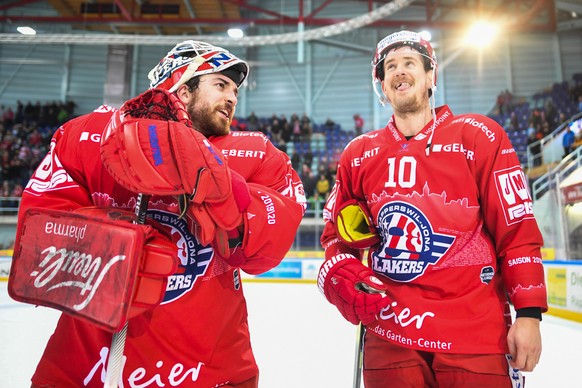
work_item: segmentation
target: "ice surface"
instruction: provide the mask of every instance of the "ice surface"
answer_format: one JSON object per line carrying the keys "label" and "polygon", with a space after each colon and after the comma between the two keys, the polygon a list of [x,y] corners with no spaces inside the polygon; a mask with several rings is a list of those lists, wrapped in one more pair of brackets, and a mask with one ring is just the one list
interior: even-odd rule
{"label": "ice surface", "polygon": [[[350,388],[352,385],[356,335],[356,327],[346,322],[333,307],[326,302],[314,284],[264,283],[253,283],[245,282],[244,286],[248,301],[249,317],[253,346],[260,369],[260,388]],[[17,388],[30,386],[29,380],[59,315],[58,311],[14,302],[7,296],[7,282],[0,282],[0,388]],[[565,387],[582,387],[580,375],[582,355],[582,324],[546,315],[542,322],[543,351],[540,363],[533,373],[526,373],[526,388]]]}

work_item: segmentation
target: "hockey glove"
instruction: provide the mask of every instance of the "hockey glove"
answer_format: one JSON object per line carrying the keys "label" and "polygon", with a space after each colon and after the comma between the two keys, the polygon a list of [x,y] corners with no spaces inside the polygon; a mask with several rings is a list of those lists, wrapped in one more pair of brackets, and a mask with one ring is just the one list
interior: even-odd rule
{"label": "hockey glove", "polygon": [[[105,167],[118,183],[133,192],[154,195],[178,195],[182,216],[188,214],[194,218],[197,225],[194,232],[202,244],[207,245],[214,242],[223,256],[228,256],[228,249],[223,249],[226,233],[239,227],[243,222],[242,214],[250,202],[250,195],[244,179],[231,172],[220,150],[211,144],[209,140],[200,133],[188,126],[190,122],[182,102],[172,94],[166,91],[153,89],[127,102],[112,118],[102,137],[101,157]],[[172,114],[165,114],[159,105],[167,107]],[[157,111],[161,110],[162,114],[149,115],[152,110]],[[173,121],[175,116],[179,121]]]}
{"label": "hockey glove", "polygon": [[[221,202],[231,191],[231,187],[229,169],[220,151],[216,148],[201,134],[188,126],[187,117],[180,121],[171,120],[170,117],[186,114],[181,100],[166,91],[159,91],[154,89],[143,93],[139,96],[126,102],[112,117],[102,137],[101,144],[101,157],[105,167],[117,182],[133,192],[154,195],[189,195],[191,200],[198,204],[207,201]],[[150,105],[157,108],[161,103],[152,103],[152,95],[166,104],[169,110],[175,113],[164,120],[157,114],[150,114]]]}
{"label": "hockey glove", "polygon": [[387,289],[386,285],[377,278],[372,270],[365,266],[353,255],[345,254],[339,254],[325,261],[320,268],[318,276],[318,287],[329,302],[336,306],[344,318],[354,325],[361,323],[367,325],[376,320],[376,315],[391,303],[384,293]]}
{"label": "hockey glove", "polygon": [[[242,244],[242,240],[244,236],[244,224],[243,215],[251,202],[251,198],[249,188],[243,177],[231,169],[230,173],[232,188],[232,195],[228,196],[223,202],[205,202],[201,204],[191,203],[181,204],[182,208],[187,209],[187,214],[195,219],[195,228],[194,233],[199,242],[205,245],[211,244],[219,255],[228,261],[234,249],[237,245]],[[243,264],[233,257],[234,261],[228,263],[234,266]],[[187,200],[183,196],[181,200]]]}
{"label": "hockey glove", "polygon": [[92,323],[106,330],[117,331],[131,318],[157,305],[162,301],[166,288],[168,276],[175,272],[178,262],[176,245],[150,225],[133,224],[134,214],[126,211],[91,207],[79,209],[72,213],[64,211],[32,208],[27,210],[23,219],[23,226],[17,236],[9,282],[9,294],[16,300],[51,307]]}

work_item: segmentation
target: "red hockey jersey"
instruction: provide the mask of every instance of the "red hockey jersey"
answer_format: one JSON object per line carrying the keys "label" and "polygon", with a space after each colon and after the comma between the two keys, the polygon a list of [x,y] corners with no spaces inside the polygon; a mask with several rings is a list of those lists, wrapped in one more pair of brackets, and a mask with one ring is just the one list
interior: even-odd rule
{"label": "red hockey jersey", "polygon": [[322,238],[327,260],[341,253],[360,254],[339,240],[333,224],[339,208],[348,200],[353,199],[366,203],[381,241],[368,251],[368,264],[388,286],[387,296],[393,302],[379,314],[378,320],[367,327],[368,331],[401,346],[427,351],[458,353],[508,353],[506,334],[511,320],[507,295],[517,308],[538,307],[547,310],[545,282],[540,250],[542,238],[533,215],[532,203],[526,179],[514,150],[504,130],[490,118],[474,114],[453,116],[447,105],[436,109],[436,126],[431,122],[409,141],[398,131],[392,118],[385,128],[356,137],[345,149],[339,162],[336,184],[326,204],[324,217],[326,224]]}
{"label": "red hockey jersey", "polygon": [[[148,217],[165,227],[178,247],[180,264],[176,273],[170,277],[162,305],[129,321],[122,371],[123,387],[148,386],[212,387],[244,381],[257,374],[257,367],[251,348],[245,303],[239,269],[231,267],[208,246],[202,246],[190,232],[189,220],[179,218],[178,204],[174,198],[152,196],[149,201]],[[231,168],[241,174],[249,183],[252,201],[248,209],[248,233],[245,238],[247,262],[240,268],[251,273],[261,273],[278,265],[291,245],[305,209],[303,187],[286,154],[278,151],[265,136],[256,132],[234,132],[227,136],[210,138],[223,151]],[[113,112],[113,108],[102,106],[94,112],[65,123],[53,136],[50,151],[30,180],[22,197],[20,216],[29,207],[40,207],[70,210],[90,205],[135,209],[136,195],[117,184],[104,168],[100,158],[100,137]],[[112,334],[63,313],[32,379],[35,384],[62,387],[102,387],[106,372],[106,365]],[[19,231],[23,227],[19,220]]]}

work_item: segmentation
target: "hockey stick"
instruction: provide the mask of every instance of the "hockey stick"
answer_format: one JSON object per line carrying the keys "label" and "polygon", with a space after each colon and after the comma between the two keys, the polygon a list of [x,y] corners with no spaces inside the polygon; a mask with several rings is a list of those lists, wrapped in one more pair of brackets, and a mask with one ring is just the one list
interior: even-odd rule
{"label": "hockey stick", "polygon": [[[364,338],[366,330],[363,324],[361,322],[358,326],[357,333],[356,349],[355,354],[354,369],[353,388],[360,388],[361,386],[362,371],[363,361],[363,356]],[[355,284],[355,289],[371,294],[381,294],[386,295],[383,291],[376,289],[365,283],[361,282]]]}
{"label": "hockey stick", "polygon": [[362,369],[363,359],[363,342],[365,331],[365,329],[362,323],[360,323],[357,328],[357,336],[355,356],[354,367],[353,388],[360,388],[361,386]]}
{"label": "hockey stick", "polygon": [[[104,388],[117,388],[121,375],[122,361],[125,345],[128,325],[127,321],[123,328],[117,332],[113,334],[107,365],[107,371],[104,386]],[[149,199],[149,195],[142,194],[138,194],[135,210],[136,219],[134,223],[137,224],[144,224],[146,217]]]}

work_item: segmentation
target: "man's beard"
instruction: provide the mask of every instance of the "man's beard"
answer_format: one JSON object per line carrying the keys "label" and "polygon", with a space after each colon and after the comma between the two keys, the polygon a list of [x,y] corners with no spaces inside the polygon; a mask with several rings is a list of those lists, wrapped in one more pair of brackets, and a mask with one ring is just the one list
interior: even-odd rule
{"label": "man's beard", "polygon": [[421,98],[417,95],[412,95],[405,98],[401,98],[393,102],[392,105],[394,110],[402,114],[406,114],[413,113],[423,110],[426,105],[427,100]]}
{"label": "man's beard", "polygon": [[194,99],[188,106],[188,112],[192,120],[193,128],[206,136],[220,136],[228,134],[230,130],[231,119],[225,121],[219,119],[223,115],[216,110],[214,110],[207,104],[197,104]]}

